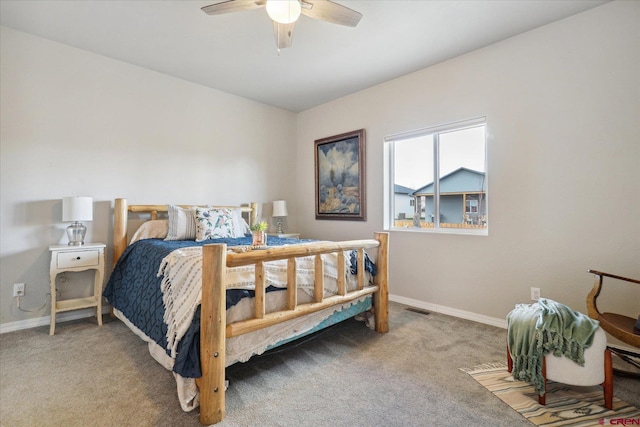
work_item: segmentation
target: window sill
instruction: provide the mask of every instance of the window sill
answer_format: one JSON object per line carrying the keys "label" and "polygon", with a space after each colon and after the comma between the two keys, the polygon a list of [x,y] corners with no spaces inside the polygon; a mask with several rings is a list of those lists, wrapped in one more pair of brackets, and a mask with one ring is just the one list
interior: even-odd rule
{"label": "window sill", "polygon": [[416,233],[433,234],[440,234],[463,235],[488,236],[488,229],[469,229],[447,228],[420,228],[420,229],[411,227],[403,228],[397,228],[385,228],[385,231],[394,232]]}

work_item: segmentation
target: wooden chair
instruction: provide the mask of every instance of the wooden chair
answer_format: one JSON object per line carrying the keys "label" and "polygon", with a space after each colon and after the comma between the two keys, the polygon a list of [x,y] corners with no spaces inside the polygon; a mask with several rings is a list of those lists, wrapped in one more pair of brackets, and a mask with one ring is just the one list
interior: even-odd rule
{"label": "wooden chair", "polygon": [[[587,304],[587,312],[590,317],[600,322],[600,327],[614,337],[625,343],[640,349],[640,332],[636,327],[636,319],[621,314],[613,313],[601,313],[598,309],[596,300],[602,289],[605,277],[633,283],[640,284],[640,280],[633,279],[619,276],[594,270],[587,270],[591,273],[595,275],[595,282],[593,288],[589,293],[586,300]],[[609,347],[612,352],[625,361],[640,369],[640,364],[630,357],[640,358],[640,353]],[[616,370],[616,372],[629,375],[640,378],[640,374]]]}

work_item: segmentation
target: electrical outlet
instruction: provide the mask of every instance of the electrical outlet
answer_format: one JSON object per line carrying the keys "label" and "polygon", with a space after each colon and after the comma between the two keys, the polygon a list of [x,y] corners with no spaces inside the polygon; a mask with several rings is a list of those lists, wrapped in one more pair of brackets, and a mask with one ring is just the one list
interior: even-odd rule
{"label": "electrical outlet", "polygon": [[13,297],[20,297],[24,296],[25,292],[25,283],[15,283],[14,286],[13,293]]}
{"label": "electrical outlet", "polygon": [[530,290],[530,296],[531,300],[536,301],[538,301],[540,297],[540,288],[531,287]]}

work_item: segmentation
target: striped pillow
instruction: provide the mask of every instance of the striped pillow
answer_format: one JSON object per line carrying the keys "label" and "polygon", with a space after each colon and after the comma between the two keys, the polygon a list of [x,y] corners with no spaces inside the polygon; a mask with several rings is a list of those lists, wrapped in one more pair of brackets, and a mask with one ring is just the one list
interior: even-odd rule
{"label": "striped pillow", "polygon": [[167,205],[169,217],[167,237],[164,239],[165,241],[176,240],[195,240],[196,235],[195,208],[183,208],[173,205]]}

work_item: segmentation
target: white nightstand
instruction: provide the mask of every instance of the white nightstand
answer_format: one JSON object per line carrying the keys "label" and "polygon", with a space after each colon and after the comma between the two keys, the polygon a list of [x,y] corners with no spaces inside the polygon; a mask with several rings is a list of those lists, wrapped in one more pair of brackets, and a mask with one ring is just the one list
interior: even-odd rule
{"label": "white nightstand", "polygon": [[[93,307],[96,307],[97,324],[102,325],[102,292],[105,262],[104,255],[105,244],[99,243],[89,243],[81,246],[53,245],[49,247],[51,254],[50,275],[51,297],[51,314],[50,335],[54,335],[57,312]],[[56,278],[59,273],[68,272],[76,272],[94,269],[95,271],[93,295],[88,297],[56,301]]]}
{"label": "white nightstand", "polygon": [[267,233],[268,237],[269,236],[281,238],[300,239],[300,233]]}

